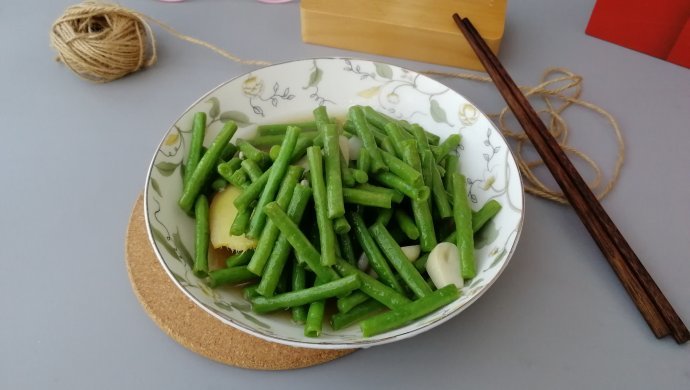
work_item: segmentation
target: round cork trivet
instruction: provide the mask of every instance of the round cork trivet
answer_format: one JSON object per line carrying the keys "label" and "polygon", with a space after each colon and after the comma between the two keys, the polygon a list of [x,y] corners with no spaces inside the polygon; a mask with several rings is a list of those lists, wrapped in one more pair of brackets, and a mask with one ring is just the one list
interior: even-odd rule
{"label": "round cork trivet", "polygon": [[342,350],[325,350],[298,348],[270,342],[247,334],[220,321],[198,307],[173,284],[156,257],[147,236],[144,215],[143,198],[140,194],[135,204],[130,217],[126,238],[126,262],[129,278],[135,294],[146,312],[163,331],[184,347],[212,360],[237,367],[264,370],[283,370],[307,367],[324,363],[354,352],[356,349]]}

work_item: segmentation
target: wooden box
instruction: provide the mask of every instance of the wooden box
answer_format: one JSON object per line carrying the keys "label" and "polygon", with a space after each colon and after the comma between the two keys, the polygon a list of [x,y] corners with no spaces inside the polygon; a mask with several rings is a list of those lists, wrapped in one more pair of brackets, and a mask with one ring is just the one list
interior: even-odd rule
{"label": "wooden box", "polygon": [[306,42],[345,49],[444,65],[483,70],[483,67],[453,21],[452,14],[458,12],[461,16],[469,18],[494,52],[498,52],[504,31],[506,6],[506,0],[302,0],[300,5],[302,39]]}

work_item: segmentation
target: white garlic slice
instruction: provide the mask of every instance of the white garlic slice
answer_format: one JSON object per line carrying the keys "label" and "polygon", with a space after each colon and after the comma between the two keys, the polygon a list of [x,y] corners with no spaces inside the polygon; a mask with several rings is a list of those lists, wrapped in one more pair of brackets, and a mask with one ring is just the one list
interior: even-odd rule
{"label": "white garlic slice", "polygon": [[349,162],[351,156],[349,144],[349,141],[347,137],[340,135],[339,138],[339,147],[344,160]]}
{"label": "white garlic slice", "polygon": [[358,137],[354,136],[348,139],[348,152],[349,157],[353,160],[357,160],[359,158],[360,150],[362,146],[362,142]]}
{"label": "white garlic slice", "polygon": [[407,258],[409,260],[412,262],[418,259],[420,255],[421,251],[420,245],[410,245],[412,246],[408,246],[400,247]]}
{"label": "white garlic slice", "polygon": [[426,269],[432,281],[437,288],[441,288],[452,283],[458,288],[462,288],[464,284],[460,271],[460,263],[459,252],[455,244],[445,242],[441,242],[435,246],[429,255],[426,265]]}

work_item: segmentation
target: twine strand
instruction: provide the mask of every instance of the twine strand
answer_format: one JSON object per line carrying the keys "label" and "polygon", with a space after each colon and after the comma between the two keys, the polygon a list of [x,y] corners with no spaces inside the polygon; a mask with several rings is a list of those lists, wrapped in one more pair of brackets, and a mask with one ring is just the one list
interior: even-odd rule
{"label": "twine strand", "polygon": [[[583,161],[593,172],[594,178],[587,183],[599,200],[605,198],[615,186],[619,178],[625,158],[625,146],[620,127],[615,118],[601,107],[580,98],[583,78],[569,70],[564,68],[553,67],[546,69],[538,85],[531,87],[520,86],[520,88],[527,98],[539,98],[547,107],[537,111],[541,118],[545,115],[549,117],[547,127],[558,143],[566,153]],[[570,128],[561,113],[573,105],[579,106],[596,113],[605,119],[614,135],[617,146],[617,156],[611,177],[602,185],[603,175],[602,170],[594,160],[582,151],[568,144]],[[487,115],[497,121],[497,125],[506,138],[513,140],[515,144],[514,152],[516,161],[525,180],[525,192],[562,204],[569,204],[562,192],[551,188],[538,177],[534,170],[544,164],[541,159],[528,161],[524,154],[527,149],[532,149],[526,133],[511,130],[506,121],[512,114],[506,105],[497,113]],[[449,77],[484,83],[492,83],[491,77],[468,73],[459,73],[428,70],[420,73],[442,77]]]}
{"label": "twine strand", "polygon": [[[205,47],[234,62],[246,65],[263,66],[271,65],[269,61],[243,59],[232,53],[202,40],[181,33],[161,21],[118,5],[87,1],[68,8],[53,24],[50,37],[51,45],[58,51],[58,59],[80,77],[93,82],[102,83],[112,81],[155,64],[157,60],[155,35],[147,21],[155,24],[176,38]],[[526,98],[539,98],[545,107],[537,111],[540,117],[548,117],[547,127],[565,152],[581,160],[592,170],[594,177],[588,184],[599,200],[605,198],[616,185],[625,159],[625,146],[620,128],[615,118],[602,107],[581,99],[583,77],[564,68],[547,68],[537,86],[520,86]],[[561,113],[573,105],[592,111],[605,119],[614,134],[617,146],[617,156],[611,177],[602,185],[603,174],[598,164],[582,151],[568,144],[570,128]],[[488,115],[496,121],[501,132],[515,144],[514,153],[519,168],[525,180],[525,190],[530,194],[562,204],[569,204],[561,192],[551,188],[538,177],[535,170],[544,164],[542,160],[528,160],[523,153],[530,148],[529,140],[525,133],[512,130],[506,122],[512,113],[506,105],[497,113]],[[489,77],[472,73],[459,73],[428,70],[419,72],[431,76],[448,77],[484,83],[493,83]]]}

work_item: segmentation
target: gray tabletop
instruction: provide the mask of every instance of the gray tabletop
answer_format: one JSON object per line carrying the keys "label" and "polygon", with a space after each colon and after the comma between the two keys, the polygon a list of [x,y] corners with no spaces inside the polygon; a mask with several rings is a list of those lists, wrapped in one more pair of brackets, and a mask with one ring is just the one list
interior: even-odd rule
{"label": "gray tabletop", "polygon": [[[686,389],[690,383],[690,349],[668,339],[656,340],[572,210],[528,195],[525,228],[512,262],[498,281],[476,304],[446,324],[411,339],[362,351],[318,367],[286,372],[258,372],[221,365],[190,352],[165,335],[148,317],[131,291],[124,264],[124,235],[133,202],[142,190],[149,161],[165,130],[192,101],[223,81],[254,69],[228,60],[157,30],[160,62],[151,69],[109,84],[98,85],[83,81],[56,62],[48,43],[48,27],[73,0],[4,2],[0,9],[2,45],[0,101],[3,139],[0,143],[0,240],[0,311],[0,389],[152,388],[377,388],[646,389]],[[619,121],[626,139],[627,159],[617,187],[603,204],[686,323],[690,320],[690,206],[690,152],[690,70],[584,35],[594,1],[511,1],[501,58],[518,83],[535,84],[546,67],[565,66],[585,77],[583,97],[608,109]],[[354,56],[375,59],[415,69],[452,69],[301,43],[298,2],[269,6],[252,1],[190,1],[178,4],[128,0],[120,3],[167,22],[185,33],[231,50],[241,57],[276,61],[321,56]],[[604,122],[592,114],[576,110],[566,117],[574,128],[573,143],[589,152],[610,173],[615,157],[615,143]],[[484,111],[496,112],[503,103],[493,88],[459,80],[444,81],[476,102]]]}

